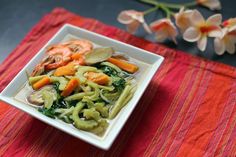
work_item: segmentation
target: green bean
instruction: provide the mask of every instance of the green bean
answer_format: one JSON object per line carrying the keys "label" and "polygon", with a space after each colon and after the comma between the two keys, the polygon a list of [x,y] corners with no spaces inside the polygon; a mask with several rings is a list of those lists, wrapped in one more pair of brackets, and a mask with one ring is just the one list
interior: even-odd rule
{"label": "green bean", "polygon": [[123,106],[121,107],[124,107],[130,100],[133,96],[137,88],[137,86],[135,85],[133,86],[132,86],[128,96],[126,98],[123,102]]}
{"label": "green bean", "polygon": [[100,113],[102,117],[107,118],[109,114],[109,108],[105,106],[105,103],[95,103],[94,106],[96,110]]}
{"label": "green bean", "polygon": [[92,90],[90,86],[80,85],[80,88],[85,92],[90,92]]}
{"label": "green bean", "polygon": [[61,119],[65,122],[68,123],[72,123],[73,122],[68,116],[64,116],[62,117],[58,117]]}
{"label": "green bean", "polygon": [[72,114],[74,109],[74,106],[73,106],[68,109],[64,109],[60,108],[55,110],[55,112],[60,113],[61,113],[59,116],[60,118],[66,116],[68,116]]}
{"label": "green bean", "polygon": [[99,97],[99,92],[100,92],[98,84],[95,83],[91,81],[87,81],[87,84],[93,88],[94,90],[94,94],[93,95],[86,97],[89,99],[93,101],[96,101]]}
{"label": "green bean", "polygon": [[89,131],[99,136],[101,136],[105,133],[105,129],[106,130],[108,126],[108,122],[104,119],[100,119],[98,122],[98,126],[94,128],[91,130]]}
{"label": "green bean", "polygon": [[118,113],[122,108],[123,107],[123,103],[128,95],[129,95],[130,89],[131,91],[131,87],[130,85],[126,85],[126,86],[122,93],[114,105],[114,106],[111,111],[109,115],[109,119],[113,119]]}
{"label": "green bean", "polygon": [[109,62],[102,62],[101,65],[108,66],[112,68],[118,72],[122,72],[122,70],[117,66]]}
{"label": "green bean", "polygon": [[81,102],[77,103],[77,104],[73,112],[72,117],[74,121],[74,126],[79,129],[83,130],[88,131],[96,127],[97,125],[98,127],[98,123],[94,120],[81,120],[78,115],[79,115],[80,112],[85,105],[84,103]]}
{"label": "green bean", "polygon": [[104,89],[100,90],[100,97],[106,102],[111,104],[115,102],[119,97],[121,93],[118,91],[113,92],[109,92],[105,91],[103,90]]}
{"label": "green bean", "polygon": [[46,90],[44,90],[42,91],[42,95],[44,102],[44,106],[46,109],[50,109],[53,104],[54,100],[54,94]]}
{"label": "green bean", "polygon": [[52,82],[59,82],[60,83],[59,88],[59,90],[63,91],[65,88],[68,82],[68,80],[63,77],[59,77],[51,76],[50,78]]}
{"label": "green bean", "polygon": [[94,94],[94,92],[80,92],[82,93],[77,93],[67,97],[63,100],[68,101],[79,100],[83,99],[84,96],[90,96]]}
{"label": "green bean", "polygon": [[83,114],[86,119],[93,119],[97,121],[100,119],[101,119],[100,114],[99,112],[94,109],[96,108],[91,108],[87,109],[84,109]]}
{"label": "green bean", "polygon": [[110,91],[113,91],[115,89],[114,86],[106,86],[98,85],[99,88],[102,89]]}
{"label": "green bean", "polygon": [[133,96],[134,93],[130,93],[124,100],[122,106],[122,108],[128,103]]}
{"label": "green bean", "polygon": [[86,82],[87,79],[84,77],[84,73],[92,71],[90,72],[96,72],[97,70],[97,68],[89,66],[80,66],[77,71],[76,76],[80,79],[80,83],[82,84]]}
{"label": "green bean", "polygon": [[44,77],[48,75],[41,75],[39,76],[30,77],[28,78],[30,85],[31,85],[42,79]]}
{"label": "green bean", "polygon": [[82,99],[82,102],[86,103],[88,108],[90,108],[94,107],[94,102],[91,100],[85,97]]}

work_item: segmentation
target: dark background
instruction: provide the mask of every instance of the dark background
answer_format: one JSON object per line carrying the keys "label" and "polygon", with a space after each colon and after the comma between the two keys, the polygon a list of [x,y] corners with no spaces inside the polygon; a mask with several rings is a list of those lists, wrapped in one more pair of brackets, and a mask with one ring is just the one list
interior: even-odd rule
{"label": "dark background", "polygon": [[[126,27],[123,25],[118,23],[116,19],[120,11],[127,9],[133,9],[141,11],[147,10],[150,6],[139,2],[135,0],[33,0],[0,0],[0,64],[19,43],[35,24],[46,14],[50,12],[53,8],[58,7],[63,7],[75,13],[77,13],[83,16],[95,18],[107,24],[115,26],[123,29]],[[200,52],[196,47],[195,43],[188,43],[184,41],[180,38],[178,38],[178,46],[176,46],[172,43],[167,41],[165,44],[170,47],[182,50],[192,54],[234,66],[236,66],[236,54],[234,55],[224,54],[223,56],[219,56],[215,55],[213,49],[212,40],[210,40],[206,52]],[[218,12],[223,14],[223,18],[225,19],[236,16],[236,8],[235,10],[236,0],[221,0],[222,6],[222,10]],[[160,12],[154,13],[146,17],[147,21],[150,22],[164,15]],[[153,36],[147,34],[141,29],[137,32],[137,36],[143,37],[149,40],[153,40]],[[206,17],[216,12],[209,11],[207,8],[197,7],[204,15]],[[184,2],[189,2],[192,0],[178,0],[177,3]],[[176,0],[159,0],[165,2],[176,2]]]}

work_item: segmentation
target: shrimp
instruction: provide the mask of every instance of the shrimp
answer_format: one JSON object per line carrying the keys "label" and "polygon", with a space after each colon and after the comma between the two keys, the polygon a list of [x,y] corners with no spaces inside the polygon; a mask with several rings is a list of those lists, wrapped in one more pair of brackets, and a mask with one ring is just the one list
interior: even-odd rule
{"label": "shrimp", "polygon": [[53,45],[55,46],[51,46],[47,51],[46,54],[53,57],[54,58],[54,62],[47,65],[44,67],[48,70],[55,69],[62,66],[66,65],[71,59],[72,51],[67,47],[63,45]]}
{"label": "shrimp", "polygon": [[[93,49],[93,45],[90,41],[82,39],[80,39],[78,40],[68,41],[68,42],[61,44],[54,45],[49,47],[46,52],[47,57],[44,58],[43,61],[36,66],[32,73],[32,76],[36,76],[42,74],[46,70],[50,70],[55,69],[59,67],[63,66],[70,62],[72,60],[71,55],[77,53],[84,55],[88,52]],[[78,65],[84,64],[83,59],[83,57],[79,60],[74,61],[75,64],[80,64]]]}
{"label": "shrimp", "polygon": [[79,53],[83,55],[87,53],[85,52],[88,52],[93,49],[93,45],[90,41],[82,39],[78,39],[80,40],[75,40],[69,41],[63,44],[63,45],[67,46],[75,53]]}
{"label": "shrimp", "polygon": [[54,58],[51,56],[45,56],[47,57],[43,58],[42,62],[41,62],[38,64],[37,64],[32,73],[31,76],[37,76],[42,74],[45,70],[45,66],[53,62],[54,62]]}

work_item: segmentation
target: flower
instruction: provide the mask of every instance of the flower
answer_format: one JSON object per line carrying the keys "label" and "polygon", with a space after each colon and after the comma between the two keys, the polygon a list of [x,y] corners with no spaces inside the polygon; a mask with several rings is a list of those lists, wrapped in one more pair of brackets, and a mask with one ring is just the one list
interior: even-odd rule
{"label": "flower", "polygon": [[236,18],[231,18],[227,20],[222,23],[223,26],[227,28],[228,28],[229,33],[230,32],[234,30],[236,30]]}
{"label": "flower", "polygon": [[134,10],[125,10],[123,11],[119,14],[117,19],[120,23],[128,25],[127,26],[127,31],[133,34],[135,33],[140,25],[141,24],[143,24],[144,29],[148,32],[151,33],[150,29],[149,28],[144,19],[144,14],[145,13]]}
{"label": "flower", "polygon": [[212,10],[220,10],[221,8],[221,4],[219,0],[196,0],[198,4],[199,4],[208,8]]}
{"label": "flower", "polygon": [[190,19],[193,12],[193,10],[184,10],[184,7],[182,7],[179,12],[180,13],[176,13],[175,16],[176,24],[179,28],[181,31],[182,32],[184,32],[191,24],[191,23]]}
{"label": "flower", "polygon": [[170,19],[166,18],[162,19],[152,22],[150,25],[151,30],[156,34],[156,40],[159,42],[161,42],[168,38],[172,40],[176,43],[177,43],[176,38],[177,34],[178,34],[177,30],[175,26]]}
{"label": "flower", "polygon": [[214,42],[214,46],[215,50],[218,55],[221,55],[226,51],[231,54],[234,54],[235,52],[236,36],[236,31],[231,31],[231,32],[227,29],[229,28],[223,28],[223,37],[221,38],[215,38]]}
{"label": "flower", "polygon": [[196,42],[196,40],[198,44],[198,48],[202,51],[205,51],[207,43],[207,37],[217,37],[221,38],[223,34],[222,35],[222,31],[219,25],[220,25],[222,20],[222,16],[219,14],[217,14],[210,16],[206,21],[203,17],[199,11],[195,10],[194,9],[194,13],[192,15],[191,20],[191,24],[192,26],[187,29],[184,33],[183,36],[184,40],[191,42]]}

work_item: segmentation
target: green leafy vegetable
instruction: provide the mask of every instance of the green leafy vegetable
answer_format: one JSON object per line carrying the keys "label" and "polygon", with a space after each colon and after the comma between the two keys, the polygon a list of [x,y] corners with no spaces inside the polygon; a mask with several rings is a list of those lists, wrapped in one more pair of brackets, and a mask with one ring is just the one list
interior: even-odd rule
{"label": "green leafy vegetable", "polygon": [[39,108],[38,111],[47,116],[54,119],[55,117],[55,110],[53,108],[47,109],[43,107],[44,108]]}

